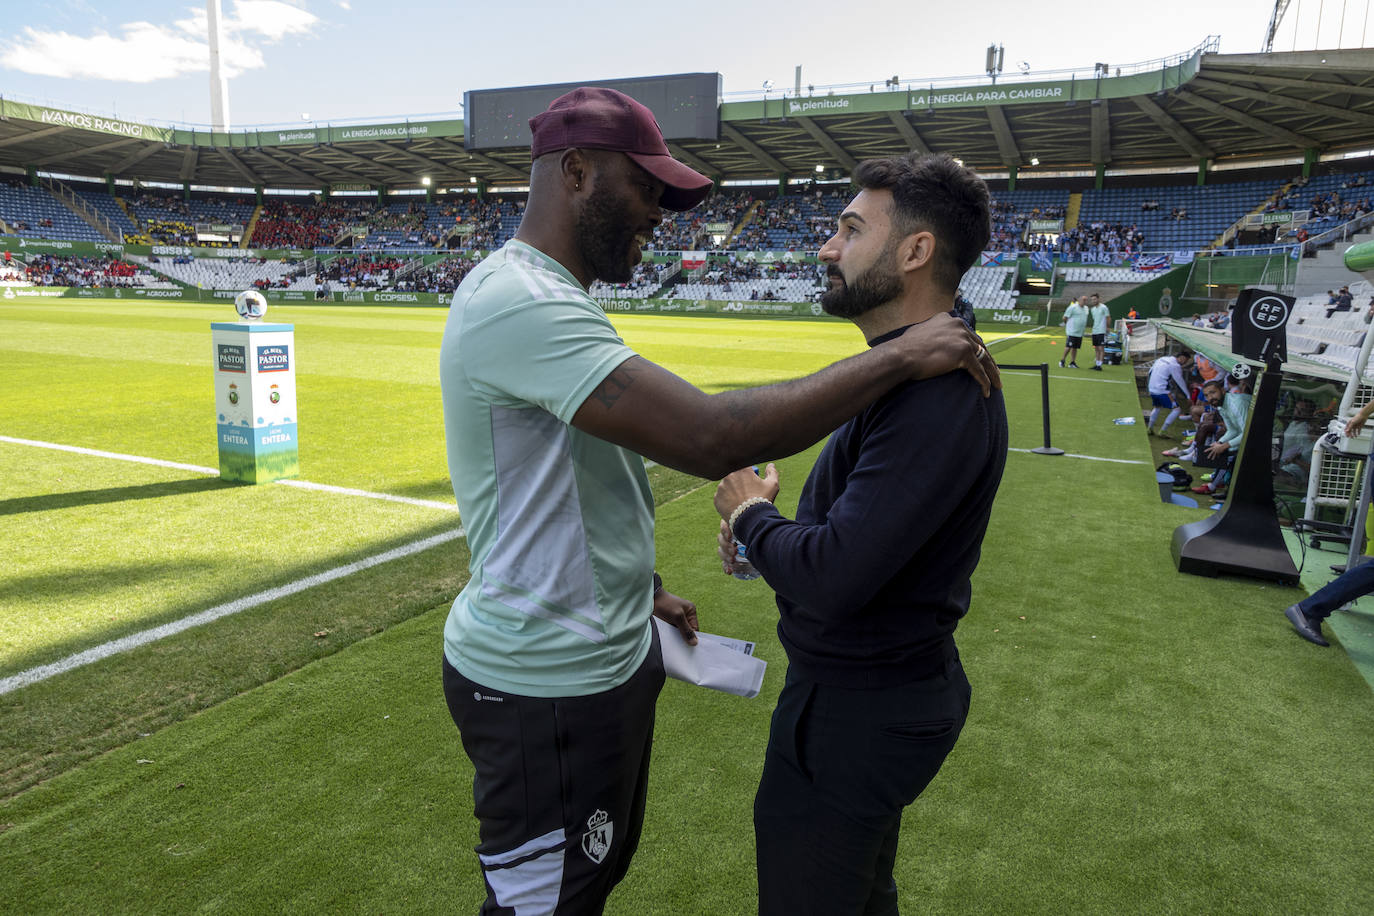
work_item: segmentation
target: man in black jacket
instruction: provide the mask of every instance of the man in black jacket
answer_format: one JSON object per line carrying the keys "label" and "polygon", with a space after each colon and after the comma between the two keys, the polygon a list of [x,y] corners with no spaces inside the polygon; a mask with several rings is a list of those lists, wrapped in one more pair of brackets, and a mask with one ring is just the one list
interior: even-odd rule
{"label": "man in black jacket", "polygon": [[[774,717],[754,811],[761,914],[896,914],[897,894],[893,873],[902,812],[934,777],[961,732],[971,695],[952,636],[959,620],[969,609],[971,582],[1008,448],[1005,408],[999,391],[988,398],[961,372],[898,385],[831,435],[803,489],[795,522],[775,511],[778,475],[772,464],[762,479],[748,469],[727,476],[718,488],[714,502],[725,523],[721,541],[736,539],[777,595],[780,637],[790,664]],[[873,347],[951,308],[959,280],[990,238],[988,196],[984,182],[948,157],[912,156],[863,162],[854,175],[862,190],[840,217],[838,231],[820,251],[832,284],[821,300],[828,312],[853,320]]]}

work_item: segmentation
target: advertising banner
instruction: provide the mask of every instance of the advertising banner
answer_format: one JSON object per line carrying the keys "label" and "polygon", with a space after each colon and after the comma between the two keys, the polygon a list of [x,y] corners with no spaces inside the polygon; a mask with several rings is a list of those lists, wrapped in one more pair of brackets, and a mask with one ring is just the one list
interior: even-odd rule
{"label": "advertising banner", "polygon": [[122,257],[125,252],[125,246],[110,242],[91,243],[61,240],[39,239],[8,236],[0,236],[0,251],[11,251],[17,253],[50,254],[79,257],[108,256]]}
{"label": "advertising banner", "polygon": [[55,109],[0,99],[0,119],[14,119],[30,121],[52,126],[61,126],[131,138],[165,142],[170,141],[173,132],[169,129],[147,126],[114,118]]}
{"label": "advertising banner", "polygon": [[211,323],[220,474],[222,479],[261,484],[295,476],[299,473],[297,436],[294,337],[293,324]]}
{"label": "advertising banner", "polygon": [[1020,82],[1005,76],[1002,82],[963,86],[913,85],[895,90],[884,86],[875,86],[872,91],[838,95],[791,97],[786,95],[766,100],[726,103],[721,106],[721,121],[731,121],[855,114],[910,110],[914,112],[942,109],[1053,103],[1098,99],[1123,98],[1174,89],[1193,79],[1197,74],[1201,57],[1199,53],[1182,63],[1149,72],[1117,76],[1086,76],[1052,81]]}
{"label": "advertising banner", "polygon": [[[675,299],[666,300],[598,299],[598,303],[607,314],[664,314],[705,315],[746,318],[797,318],[842,320],[826,314],[818,302],[802,303],[744,300],[709,300]],[[1002,323],[1032,326],[1046,323],[1047,311],[1043,309],[995,309],[975,308],[974,312],[979,322]]]}
{"label": "advertising banner", "polygon": [[462,137],[465,123],[461,120],[446,120],[357,125],[313,125],[308,127],[223,133],[177,129],[169,132],[171,141],[182,145],[239,148],[250,148],[295,145],[323,145],[327,144],[436,137]]}

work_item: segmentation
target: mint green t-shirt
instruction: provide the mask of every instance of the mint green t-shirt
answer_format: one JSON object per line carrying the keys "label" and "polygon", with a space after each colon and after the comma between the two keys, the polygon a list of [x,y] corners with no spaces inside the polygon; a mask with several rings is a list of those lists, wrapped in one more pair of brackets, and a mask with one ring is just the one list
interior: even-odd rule
{"label": "mint green t-shirt", "polygon": [[603,312],[563,266],[532,247],[513,239],[472,270],[454,293],[440,351],[440,373],[450,476],[471,550],[470,581],[455,600],[444,628],[446,659],[465,677],[496,690],[539,697],[585,695],[611,689],[630,678],[652,645],[653,500],[641,456],[571,427],[577,409],[612,370],[633,356]]}
{"label": "mint green t-shirt", "polygon": [[1073,303],[1067,307],[1064,314],[1066,335],[1070,337],[1083,337],[1088,317],[1088,308],[1078,303]]}
{"label": "mint green t-shirt", "polygon": [[1105,304],[1099,303],[1090,310],[1089,313],[1092,320],[1092,333],[1095,335],[1107,333],[1110,321],[1110,310]]}

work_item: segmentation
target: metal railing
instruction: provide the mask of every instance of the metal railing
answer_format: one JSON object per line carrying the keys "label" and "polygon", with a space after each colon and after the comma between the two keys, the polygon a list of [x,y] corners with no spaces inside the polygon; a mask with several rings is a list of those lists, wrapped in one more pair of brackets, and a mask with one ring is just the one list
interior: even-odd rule
{"label": "metal railing", "polygon": [[103,215],[59,180],[46,176],[40,176],[39,181],[67,207],[85,220],[104,235],[108,241],[123,244],[123,234]]}
{"label": "metal railing", "polygon": [[[1220,49],[1220,35],[1210,35],[1201,42],[1189,50],[1166,57],[1116,66],[1108,65],[1104,71],[1100,65],[1050,70],[1021,70],[999,76],[1004,81],[1019,78],[1033,80],[1037,82],[1124,76],[1167,69],[1185,63],[1200,54],[1218,53]],[[894,88],[889,77],[875,80],[821,85],[808,84],[804,89],[808,96],[867,92],[871,87],[884,86],[887,91],[902,90],[910,91],[915,88],[993,84],[997,82],[985,72],[976,75],[907,79],[901,79]],[[749,101],[769,97],[794,97],[794,86],[781,90],[745,90],[723,93],[723,101]]]}
{"label": "metal railing", "polygon": [[1327,244],[1347,240],[1353,235],[1374,223],[1374,211],[1350,220],[1327,231],[1311,237],[1303,243],[1303,252],[1313,251]]}

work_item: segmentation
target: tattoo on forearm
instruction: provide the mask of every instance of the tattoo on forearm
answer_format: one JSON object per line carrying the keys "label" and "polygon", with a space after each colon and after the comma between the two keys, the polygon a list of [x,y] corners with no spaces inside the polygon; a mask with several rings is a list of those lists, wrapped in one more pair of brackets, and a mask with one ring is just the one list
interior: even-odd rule
{"label": "tattoo on forearm", "polygon": [[592,397],[594,397],[608,409],[612,408],[619,399],[634,381],[634,374],[622,366],[612,371],[592,393]]}

